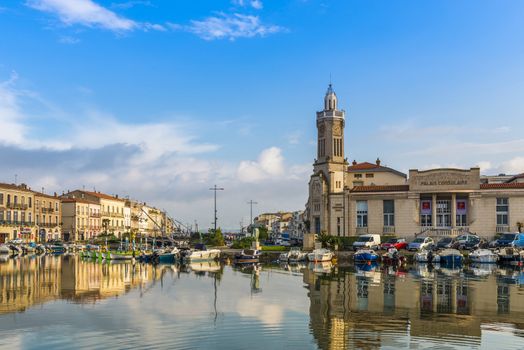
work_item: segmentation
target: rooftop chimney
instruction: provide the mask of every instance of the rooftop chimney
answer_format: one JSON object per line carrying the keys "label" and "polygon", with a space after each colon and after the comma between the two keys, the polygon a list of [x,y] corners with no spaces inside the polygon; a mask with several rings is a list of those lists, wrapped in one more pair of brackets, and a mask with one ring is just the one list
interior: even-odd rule
{"label": "rooftop chimney", "polygon": [[377,157],[376,161],[376,165],[379,166],[380,166],[381,162],[379,158]]}
{"label": "rooftop chimney", "polygon": [[356,160],[353,160],[352,164],[353,166],[357,165],[357,164]]}

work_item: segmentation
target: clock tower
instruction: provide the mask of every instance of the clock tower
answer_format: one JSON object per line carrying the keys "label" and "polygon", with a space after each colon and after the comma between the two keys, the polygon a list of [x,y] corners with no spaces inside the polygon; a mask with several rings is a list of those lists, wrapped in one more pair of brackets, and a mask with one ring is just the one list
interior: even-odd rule
{"label": "clock tower", "polygon": [[[345,174],[348,164],[344,156],[344,142],[345,110],[338,110],[338,99],[330,83],[324,98],[324,109],[316,113],[317,139],[317,157],[313,163],[314,171],[309,184],[309,196],[307,209],[309,224],[309,240],[314,239],[314,235],[325,234],[339,236],[347,235],[344,197],[345,193]],[[311,244],[307,244],[305,236],[304,246],[309,249]]]}

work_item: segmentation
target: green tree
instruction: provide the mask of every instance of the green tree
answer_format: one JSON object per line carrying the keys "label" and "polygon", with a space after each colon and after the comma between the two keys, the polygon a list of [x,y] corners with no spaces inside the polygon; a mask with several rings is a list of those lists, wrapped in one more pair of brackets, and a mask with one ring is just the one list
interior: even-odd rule
{"label": "green tree", "polygon": [[268,230],[265,226],[262,226],[258,228],[259,230],[259,239],[260,241],[264,241],[268,239],[269,235]]}
{"label": "green tree", "polygon": [[220,228],[218,228],[215,233],[214,230],[210,229],[206,238],[206,244],[213,246],[224,246],[225,244],[224,238]]}
{"label": "green tree", "polygon": [[318,241],[321,243],[323,248],[327,248],[329,246],[331,238],[332,237],[328,235],[324,232],[322,232],[318,237]]}

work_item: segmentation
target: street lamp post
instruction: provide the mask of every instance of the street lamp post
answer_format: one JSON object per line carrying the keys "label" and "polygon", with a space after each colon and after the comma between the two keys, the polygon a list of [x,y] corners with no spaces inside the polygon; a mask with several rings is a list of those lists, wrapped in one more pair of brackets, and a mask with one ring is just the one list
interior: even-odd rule
{"label": "street lamp post", "polygon": [[214,191],[214,233],[216,233],[217,227],[217,216],[216,201],[217,191],[222,191],[225,189],[223,188],[219,188],[215,183],[214,187],[209,189],[210,190]]}
{"label": "street lamp post", "polygon": [[252,201],[254,200],[251,200],[247,203],[250,204],[250,225],[254,224],[253,223],[253,205],[255,205],[259,203]]}

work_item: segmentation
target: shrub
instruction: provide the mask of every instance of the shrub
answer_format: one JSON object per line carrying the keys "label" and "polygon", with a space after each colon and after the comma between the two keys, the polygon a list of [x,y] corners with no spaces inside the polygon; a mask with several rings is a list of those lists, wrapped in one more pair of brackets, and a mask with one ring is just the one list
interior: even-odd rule
{"label": "shrub", "polygon": [[250,248],[254,239],[255,238],[250,237],[247,237],[237,240],[234,241],[231,247],[234,249],[243,249]]}

